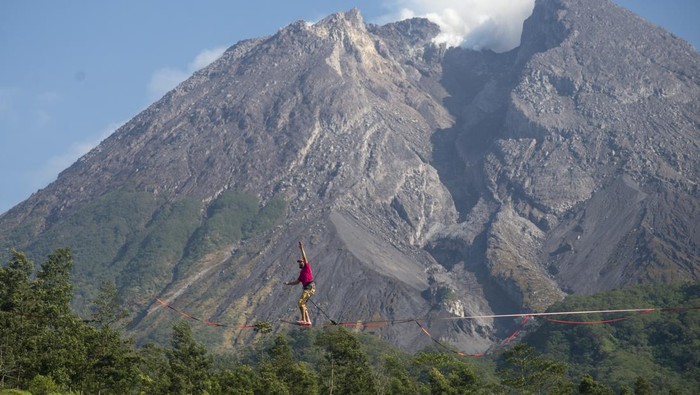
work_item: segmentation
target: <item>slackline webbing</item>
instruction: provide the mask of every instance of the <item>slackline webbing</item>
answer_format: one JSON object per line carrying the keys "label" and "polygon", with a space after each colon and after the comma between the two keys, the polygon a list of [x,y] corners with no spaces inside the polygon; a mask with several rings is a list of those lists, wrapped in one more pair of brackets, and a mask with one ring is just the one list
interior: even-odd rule
{"label": "slackline webbing", "polygon": [[[350,321],[326,323],[322,327],[334,326],[355,327],[367,328],[408,323],[416,323],[422,331],[434,342],[449,352],[462,356],[473,356],[477,357],[486,355],[486,353],[469,354],[451,349],[434,337],[420,321],[459,320],[493,318],[514,318],[521,317],[522,321],[514,330],[512,334],[499,343],[500,347],[506,345],[516,337],[529,319],[536,317],[542,317],[546,321],[554,323],[578,325],[588,325],[613,323],[625,320],[632,317],[633,315],[608,319],[591,321],[577,321],[549,318],[554,316],[601,314],[626,313],[648,314],[654,312],[679,312],[689,310],[699,310],[700,306],[687,307],[647,308],[617,309],[572,311],[554,312],[500,314],[447,317],[441,317],[426,319],[413,318],[393,320]],[[213,322],[195,317],[166,303],[160,299],[155,298],[161,305],[187,318],[198,321],[210,326],[243,329],[256,328],[259,324],[252,325],[236,326]],[[293,323],[290,321],[280,320],[281,323]]]}

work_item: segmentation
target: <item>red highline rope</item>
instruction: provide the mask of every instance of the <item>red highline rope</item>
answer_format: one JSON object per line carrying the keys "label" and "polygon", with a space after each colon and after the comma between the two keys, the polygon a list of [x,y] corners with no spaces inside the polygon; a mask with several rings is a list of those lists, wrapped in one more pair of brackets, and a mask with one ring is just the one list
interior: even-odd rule
{"label": "red highline rope", "polygon": [[183,311],[179,310],[168,304],[160,299],[156,298],[157,301],[162,305],[170,309],[187,318],[198,321],[210,326],[221,327],[226,327],[242,329],[248,329],[256,327],[253,325],[238,326],[234,326],[218,323],[213,322],[195,317]]}
{"label": "red highline rope", "polygon": [[[522,328],[529,319],[535,317],[545,317],[544,320],[555,323],[584,325],[603,324],[618,322],[630,318],[631,316],[603,320],[591,321],[575,321],[554,319],[546,317],[558,315],[578,315],[612,313],[635,313],[644,314],[658,311],[663,312],[667,311],[676,312],[693,309],[694,310],[700,309],[700,306],[685,308],[681,307],[657,308],[619,309],[577,311],[531,313],[501,314],[433,318],[433,320],[453,320],[487,318],[496,318],[523,317],[522,321],[510,336],[502,341],[499,345],[503,346],[513,340],[519,333]],[[375,327],[406,323],[415,322],[425,334],[438,345],[452,353],[462,356],[468,355],[477,357],[486,355],[485,353],[469,354],[451,349],[432,336],[425,326],[420,323],[418,319],[412,319],[367,321],[343,322],[331,324],[329,322],[323,326]],[[176,312],[181,315],[190,319],[202,322],[209,326],[226,327],[234,327],[229,325],[202,320],[171,306],[160,299],[155,298],[160,304]],[[256,325],[248,325],[244,326],[239,326],[234,328],[243,329],[254,328]]]}
{"label": "red highline rope", "polygon": [[[621,317],[612,319],[593,321],[581,321],[561,320],[549,318],[542,318],[548,322],[565,324],[582,325],[589,325],[604,324],[618,322],[626,320],[633,316],[627,316],[625,317]],[[638,314],[645,314],[653,311],[642,311]]]}
{"label": "red highline rope", "polygon": [[529,316],[524,316],[522,321],[510,336],[501,342],[500,345],[502,346],[507,344],[513,339],[517,336],[522,328],[531,317],[531,316],[527,315]]}

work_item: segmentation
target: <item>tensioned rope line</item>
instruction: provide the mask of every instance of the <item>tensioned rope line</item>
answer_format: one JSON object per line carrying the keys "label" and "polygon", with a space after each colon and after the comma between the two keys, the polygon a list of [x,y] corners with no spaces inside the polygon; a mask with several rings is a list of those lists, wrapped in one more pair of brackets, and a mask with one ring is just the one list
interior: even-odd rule
{"label": "tensioned rope line", "polygon": [[[587,325],[604,324],[617,322],[625,320],[632,316],[625,316],[627,317],[622,317],[610,319],[593,321],[582,321],[562,320],[545,317],[543,319],[549,322],[556,323],[566,324],[583,325]],[[647,310],[638,312],[640,314],[645,314],[650,313],[655,311],[653,310]]]}
{"label": "tensioned rope line", "polygon": [[[449,352],[461,356],[468,356],[479,357],[487,355],[487,352],[482,353],[468,354],[464,352],[454,350],[450,348],[441,342],[437,339],[428,331],[426,327],[416,320],[415,322],[425,334],[431,338],[431,340],[444,349]],[[514,339],[518,335],[520,331],[526,323],[531,317],[529,316],[524,316],[522,322],[517,326],[512,334],[505,339],[499,343],[499,346],[504,346]]]}
{"label": "tensioned rope line", "polygon": [[[425,321],[448,320],[461,320],[491,318],[507,318],[530,317],[541,317],[567,315],[601,314],[610,313],[649,313],[657,311],[675,311],[691,309],[700,309],[700,307],[681,308],[677,307],[671,308],[649,308],[627,309],[590,310],[578,311],[546,312],[538,313],[534,312],[526,313],[498,314],[449,317],[417,318],[394,320],[350,321],[337,323],[337,325],[350,326],[377,326],[413,322],[417,320]],[[569,323],[573,324],[580,323],[589,323],[588,321],[569,321],[544,318],[549,321],[560,323]],[[609,323],[623,320],[629,317],[624,317],[607,320],[597,321],[590,321],[590,323]]]}
{"label": "tensioned rope line", "polygon": [[[459,320],[491,318],[540,317],[571,315],[603,314],[618,313],[647,313],[656,312],[694,310],[700,309],[700,306],[692,307],[643,308],[625,309],[585,310],[576,311],[515,313],[507,314],[476,315],[452,317],[413,318],[386,320],[379,320],[361,321],[363,320],[338,322],[324,324],[324,326],[357,326],[368,327],[388,325],[408,323],[418,321]],[[211,326],[234,327],[226,324],[217,323],[195,317],[168,304],[160,299],[156,298],[159,303],[183,316],[206,324]],[[621,317],[612,319],[596,321],[570,321],[545,318],[545,320],[556,323],[573,324],[598,324],[618,322],[630,317]],[[242,329],[255,327],[252,325],[237,327]]]}
{"label": "tensioned rope line", "polygon": [[[700,306],[695,306],[691,307],[648,308],[640,309],[619,309],[599,310],[579,311],[557,312],[534,313],[512,314],[494,315],[488,316],[493,318],[510,317],[523,317],[523,320],[511,335],[498,345],[502,346],[506,344],[516,337],[528,319],[537,316],[543,316],[544,320],[555,323],[581,325],[604,324],[622,321],[630,318],[636,315],[631,315],[610,319],[591,321],[578,321],[554,319],[548,317],[554,315],[566,315],[606,313],[618,313],[622,312],[635,313],[638,315],[654,312],[678,312],[690,310],[699,310]],[[434,342],[449,352],[462,356],[468,356],[478,357],[486,355],[487,353],[468,354],[451,349],[432,336],[423,325],[416,321],[424,333],[430,337]],[[461,319],[483,317],[485,316],[472,316],[468,317],[446,317],[443,319]]]}
{"label": "tensioned rope line", "polygon": [[638,308],[636,309],[619,309],[597,310],[572,311],[554,312],[547,312],[537,313],[533,312],[529,313],[500,314],[486,315],[461,316],[459,317],[445,317],[440,319],[449,320],[473,319],[486,318],[496,318],[519,317],[523,317],[527,316],[532,317],[544,316],[565,315],[599,314],[608,313],[640,312],[647,312],[662,311],[666,308]]}
{"label": "tensioned rope line", "polygon": [[379,327],[389,325],[408,323],[416,322],[416,318],[410,318],[408,319],[384,320],[360,321],[348,321],[333,323],[327,323],[322,326],[335,326],[358,327]]}
{"label": "tensioned rope line", "polygon": [[[504,346],[515,338],[529,319],[535,317],[544,317],[544,320],[555,323],[581,325],[604,324],[622,321],[630,318],[634,315],[609,319],[590,321],[574,321],[549,318],[550,316],[622,313],[632,313],[645,314],[655,312],[679,312],[689,310],[699,310],[700,306],[687,307],[647,308],[570,311],[554,312],[481,315],[454,317],[437,317],[429,319],[420,319],[414,318],[394,320],[353,321],[327,323],[322,326],[349,326],[374,327],[415,322],[423,332],[432,339],[431,340],[446,350],[460,356],[471,356],[478,357],[486,355],[486,353],[468,354],[460,351],[456,351],[447,346],[434,337],[420,321],[457,320],[487,318],[507,318],[522,317],[522,322],[517,326],[512,334],[498,344]],[[160,299],[156,298],[159,303],[183,316],[203,323],[210,326],[227,327],[241,329],[257,328],[260,323],[254,325],[236,326],[212,322],[195,317],[171,306]],[[291,322],[281,320],[280,322],[289,323]]]}
{"label": "tensioned rope line", "polygon": [[532,316],[525,316],[522,321],[510,336],[503,340],[500,344],[502,346],[506,345],[518,335],[520,331],[531,317]]}
{"label": "tensioned rope line", "polygon": [[241,329],[247,329],[254,328],[257,326],[253,325],[235,326],[219,323],[213,322],[195,317],[185,312],[175,308],[158,298],[156,298],[156,301],[165,307],[170,309],[187,318],[198,321],[210,326],[221,327],[225,327]]}

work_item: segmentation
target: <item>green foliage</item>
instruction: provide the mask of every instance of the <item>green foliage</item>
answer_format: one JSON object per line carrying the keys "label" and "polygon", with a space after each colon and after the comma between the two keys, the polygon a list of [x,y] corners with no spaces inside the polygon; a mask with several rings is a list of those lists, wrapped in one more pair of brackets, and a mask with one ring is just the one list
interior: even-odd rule
{"label": "green foliage", "polygon": [[88,392],[119,393],[120,389],[134,382],[135,375],[131,367],[137,355],[131,343],[122,341],[120,333],[108,330],[100,330],[85,323],[70,311],[71,294],[70,273],[72,265],[70,250],[60,249],[51,254],[32,279],[32,264],[24,254],[15,251],[8,265],[0,269],[0,289],[6,302],[2,304],[0,319],[0,371],[3,375],[3,385],[25,388],[33,387],[33,392],[51,393],[58,388],[73,388]]}
{"label": "green foliage", "polygon": [[12,256],[7,267],[0,267],[0,282],[3,286],[0,289],[0,309],[3,311],[15,311],[20,308],[26,307],[22,301],[29,297],[30,287],[30,276],[33,272],[33,263],[29,261],[24,253],[13,250],[11,252]]}
{"label": "green foliage", "polygon": [[285,337],[281,336],[277,336],[272,347],[268,351],[270,358],[271,366],[276,377],[280,379],[286,386],[289,393],[301,393],[311,395],[318,394],[317,378],[315,372],[307,365],[294,359],[292,352]]}
{"label": "green foliage", "polygon": [[0,395],[33,395],[31,392],[15,389],[0,389]]}
{"label": "green foliage", "polygon": [[436,299],[436,303],[442,306],[447,306],[448,304],[456,299],[456,295],[454,291],[450,288],[445,286],[441,286],[437,288],[435,297]]}
{"label": "green foliage", "polygon": [[0,240],[0,258],[2,262],[9,261],[12,254],[11,251],[14,249],[26,250],[31,243],[36,240],[38,234],[42,228],[44,220],[39,214],[33,212],[19,224],[10,230],[0,229],[0,234],[4,235]]}
{"label": "green foliage", "polygon": [[[583,377],[586,373],[616,390],[630,387],[639,376],[644,377],[656,391],[663,388],[692,394],[692,389],[700,387],[700,337],[700,311],[695,309],[677,311],[673,310],[645,314],[629,313],[622,315],[589,315],[584,320],[593,321],[614,318],[629,317],[623,321],[601,325],[567,325],[547,322],[523,340],[538,348],[548,356],[569,363],[571,377]],[[549,311],[593,310],[687,306],[700,306],[700,284],[677,285],[642,286],[608,292],[586,297],[581,296],[571,297],[552,307]],[[580,321],[581,316],[556,318]]]}
{"label": "green foliage", "polygon": [[139,387],[142,393],[149,394],[166,394],[170,385],[170,368],[166,354],[166,350],[152,343],[147,343],[142,348],[139,353],[140,358],[138,367],[139,373]]}
{"label": "green foliage", "polygon": [[192,262],[210,252],[226,246],[240,240],[254,236],[271,228],[283,214],[287,206],[282,199],[274,199],[265,206],[261,208],[256,197],[242,192],[226,191],[219,196],[209,207],[207,211],[207,216],[204,222],[194,233],[188,243],[186,256],[178,267],[178,272],[183,273],[187,271]]}
{"label": "green foliage", "polygon": [[127,297],[149,293],[161,288],[162,284],[172,278],[172,269],[182,257],[185,251],[186,245],[192,234],[200,225],[200,204],[196,201],[187,199],[171,203],[165,204],[153,215],[152,220],[143,228],[131,235],[123,248],[124,252],[115,262],[113,266],[115,270],[119,270],[116,285],[123,297]]}
{"label": "green foliage", "polygon": [[547,393],[568,393],[567,388],[572,387],[566,380],[567,367],[565,364],[543,358],[536,354],[535,349],[525,344],[520,343],[504,353],[504,365],[500,370],[503,384],[513,389],[519,393],[530,393],[534,394]]}
{"label": "green foliage", "polygon": [[643,377],[639,376],[636,380],[634,384],[634,395],[653,395],[654,391],[651,384]]}
{"label": "green foliage", "polygon": [[395,394],[429,394],[428,386],[418,381],[416,377],[409,371],[408,362],[395,355],[386,355],[384,362],[382,375],[388,379],[379,382],[384,383],[384,392]]}
{"label": "green foliage", "polygon": [[264,361],[260,365],[258,376],[258,380],[255,381],[254,392],[255,394],[290,395],[289,387],[276,375],[276,370],[270,362]]}
{"label": "green foliage", "polygon": [[207,354],[207,350],[203,345],[196,342],[193,338],[191,328],[187,322],[181,321],[173,326],[172,348],[167,353],[170,370],[170,385],[167,391],[171,394],[201,394],[208,393],[212,386],[209,370],[212,365],[212,357]]}
{"label": "green foliage", "polygon": [[72,298],[72,285],[70,281],[70,273],[73,265],[71,252],[67,249],[59,249],[50,254],[46,262],[41,267],[33,287],[41,303],[40,308],[45,310],[41,312],[48,318],[54,318],[70,313],[70,302]]}
{"label": "green foliage", "polygon": [[588,394],[592,395],[665,393],[674,394],[693,394],[698,386],[698,338],[700,291],[698,285],[641,287],[592,296],[571,298],[554,308],[558,310],[623,308],[633,306],[692,306],[696,308],[642,314],[621,322],[601,325],[570,325],[544,323],[524,339],[531,344],[520,343],[498,355],[477,359],[460,357],[455,354],[426,351],[412,355],[401,352],[372,336],[352,333],[341,327],[292,329],[287,335],[264,336],[273,325],[260,325],[258,340],[253,348],[220,356],[217,366],[204,346],[193,339],[192,328],[184,321],[173,326],[169,349],[146,344],[139,349],[110,324],[119,313],[119,298],[112,283],[103,283],[94,308],[95,326],[87,323],[70,311],[72,254],[69,250],[60,249],[51,253],[35,274],[33,263],[21,252],[14,251],[6,266],[0,268],[0,391],[7,393],[6,387],[29,389],[34,393],[169,394],[318,394],[323,393],[382,394]]}
{"label": "green foliage", "polygon": [[143,295],[153,294],[179,276],[185,276],[191,265],[208,253],[268,230],[283,216],[286,207],[283,199],[273,199],[262,208],[255,196],[240,192],[225,191],[206,209],[198,199],[185,199],[171,202],[150,192],[123,189],[105,194],[56,222],[40,223],[30,218],[2,239],[2,246],[6,248],[14,245],[24,247],[30,257],[45,256],[55,249],[70,245],[74,258],[72,271],[74,291],[71,307],[83,314],[90,313],[88,306],[100,292],[99,287],[104,281],[113,282],[119,296],[129,305],[142,303]]}
{"label": "green foliage", "polygon": [[343,328],[337,328],[323,333],[316,339],[316,344],[327,352],[326,360],[320,370],[321,382],[321,393],[327,393],[331,392],[353,394],[375,394],[378,387],[366,354],[357,338]]}
{"label": "green foliage", "polygon": [[259,321],[255,323],[253,328],[256,332],[264,334],[269,333],[272,331],[272,326],[270,322],[264,321]]}
{"label": "green foliage", "polygon": [[443,393],[448,394],[452,393],[471,392],[473,393],[485,384],[477,377],[474,371],[473,366],[458,358],[454,355],[442,353],[430,352],[423,352],[416,355],[412,361],[410,370],[413,377],[418,377],[421,382],[427,383],[431,393]]}
{"label": "green foliage", "polygon": [[82,390],[87,393],[118,393],[127,388],[134,388],[138,383],[139,372],[138,368],[141,358],[130,339],[124,339],[119,331],[115,330],[108,326],[97,328],[90,326],[84,326],[80,329],[83,333],[81,337],[82,341],[86,346],[85,364],[79,377],[80,382],[83,383]]}
{"label": "green foliage", "polygon": [[[152,193],[125,191],[113,191],[89,203],[78,211],[58,222],[48,224],[47,230],[32,239],[31,243],[26,248],[30,256],[45,256],[55,249],[70,246],[75,258],[73,274],[77,292],[72,306],[83,312],[87,304],[93,299],[98,283],[92,283],[87,279],[115,278],[115,273],[119,268],[113,266],[113,262],[119,255],[122,248],[137,230],[144,228],[159,205],[163,204],[162,199],[156,199]],[[27,245],[26,241],[17,245]]]}
{"label": "green foliage", "polygon": [[29,383],[29,390],[31,394],[38,395],[45,395],[60,394],[61,390],[61,386],[55,383],[51,377],[44,376],[38,373]]}
{"label": "green foliage", "polygon": [[249,365],[240,365],[231,370],[225,370],[215,373],[214,378],[215,385],[214,383],[213,394],[232,395],[254,395],[255,388],[259,388],[260,386],[257,382],[257,377],[255,372]]}
{"label": "green foliage", "polygon": [[76,263],[79,275],[84,271],[101,267],[108,267],[110,262],[116,257],[121,247],[135,230],[143,228],[150,219],[158,206],[163,203],[150,193],[142,192],[117,191],[106,194],[85,206],[79,211],[50,227],[30,248],[34,253],[44,255],[56,248],[62,246],[70,246],[74,253],[79,259]]}
{"label": "green foliage", "polygon": [[579,384],[578,389],[579,393],[583,395],[613,395],[616,393],[609,388],[599,383],[593,379],[594,378],[587,374],[584,376]]}
{"label": "green foliage", "polygon": [[123,319],[128,315],[128,311],[123,305],[121,300],[117,293],[116,287],[113,283],[104,281],[100,287],[92,309],[92,317],[94,322],[99,326],[109,326]]}

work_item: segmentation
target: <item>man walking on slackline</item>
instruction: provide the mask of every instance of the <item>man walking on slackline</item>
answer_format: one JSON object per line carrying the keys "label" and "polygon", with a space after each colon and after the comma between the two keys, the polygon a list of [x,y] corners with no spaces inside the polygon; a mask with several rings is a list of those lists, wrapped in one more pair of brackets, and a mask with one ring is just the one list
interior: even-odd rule
{"label": "man walking on slackline", "polygon": [[303,287],[302,293],[298,301],[298,305],[301,313],[301,320],[297,321],[298,324],[307,326],[311,325],[308,309],[306,305],[309,298],[315,294],[315,284],[310,264],[307,260],[301,242],[298,243],[301,250],[302,257],[297,262],[299,266],[300,270],[297,280],[285,282],[284,285],[295,285],[301,283]]}

